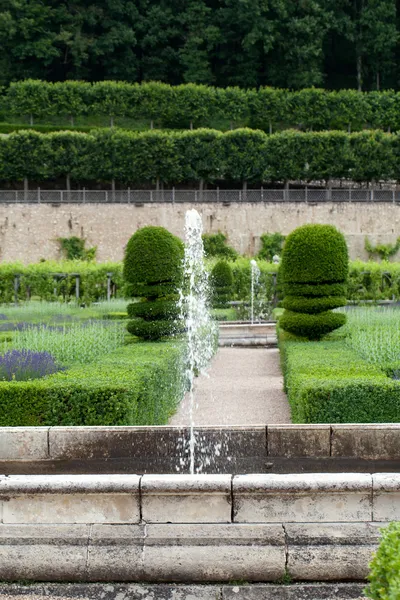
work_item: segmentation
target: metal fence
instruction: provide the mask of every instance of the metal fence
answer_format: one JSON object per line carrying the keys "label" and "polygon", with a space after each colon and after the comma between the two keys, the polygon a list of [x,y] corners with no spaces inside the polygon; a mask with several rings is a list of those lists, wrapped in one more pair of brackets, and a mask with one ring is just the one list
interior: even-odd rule
{"label": "metal fence", "polygon": [[334,188],[318,189],[286,189],[274,190],[268,189],[246,190],[186,190],[176,189],[159,191],[153,190],[81,190],[0,190],[0,203],[24,203],[33,204],[37,203],[64,204],[104,203],[138,204],[165,203],[221,203],[226,205],[231,203],[294,202],[320,203],[329,202],[400,202],[400,190]]}

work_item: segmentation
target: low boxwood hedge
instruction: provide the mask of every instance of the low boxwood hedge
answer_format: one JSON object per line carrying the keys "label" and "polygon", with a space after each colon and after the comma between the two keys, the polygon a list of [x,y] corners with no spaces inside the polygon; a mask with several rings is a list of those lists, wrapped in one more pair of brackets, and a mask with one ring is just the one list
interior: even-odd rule
{"label": "low boxwood hedge", "polygon": [[321,342],[294,341],[293,337],[279,332],[280,346],[286,390],[291,408],[293,423],[353,423],[400,422],[400,382],[389,378],[377,367],[366,362],[340,339]]}
{"label": "low boxwood hedge", "polygon": [[66,371],[45,378],[27,382],[0,382],[0,426],[25,426],[144,425],[161,425],[167,423],[169,417],[174,411],[181,397],[183,386],[183,344],[175,341],[163,343],[135,343],[128,345],[92,364],[74,367]]}

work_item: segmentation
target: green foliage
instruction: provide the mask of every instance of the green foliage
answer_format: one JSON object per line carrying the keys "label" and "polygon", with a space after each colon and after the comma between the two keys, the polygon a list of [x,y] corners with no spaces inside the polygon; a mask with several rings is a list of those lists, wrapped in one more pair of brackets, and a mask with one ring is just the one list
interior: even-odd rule
{"label": "green foliage", "polygon": [[285,239],[285,236],[284,236],[278,232],[270,234],[266,233],[261,235],[260,239],[261,243],[261,248],[257,256],[259,259],[266,260],[272,263],[272,260],[275,255],[280,256],[282,251],[282,246]]}
{"label": "green foliage", "polygon": [[4,382],[0,384],[0,426],[33,426],[140,425],[162,425],[166,423],[182,397],[183,385],[183,349],[178,343],[131,344],[117,351],[109,353],[90,365],[75,366],[64,372],[44,379],[27,382]]}
{"label": "green foliage", "polygon": [[[75,119],[84,116],[88,126],[98,125],[98,117],[105,123],[122,125],[124,119],[133,119],[136,127],[139,121],[151,126],[185,128],[218,126],[224,130],[230,127],[250,127],[268,132],[291,128],[306,131],[317,131],[335,129],[353,131],[367,128],[397,131],[400,125],[398,110],[400,93],[389,90],[382,92],[374,91],[363,93],[352,90],[331,91],[307,86],[299,90],[293,90],[261,86],[257,89],[245,89],[235,86],[213,87],[196,83],[188,83],[174,86],[158,81],[144,81],[140,84],[109,80],[91,83],[82,81],[53,82],[30,79],[13,82],[4,91],[1,103],[4,113],[39,128],[47,126],[58,125],[57,120],[69,118],[69,127],[74,127]],[[225,139],[235,153],[240,140],[234,135]]]}
{"label": "green foliage", "polygon": [[[346,298],[332,293],[330,288],[330,295],[321,295],[321,286],[343,285],[346,281],[348,273],[348,252],[346,243],[342,234],[331,225],[306,225],[295,230],[287,237],[283,251],[280,274],[282,278],[285,297],[282,304],[286,310],[280,319],[280,327],[289,332],[310,339],[319,339],[331,331],[343,325],[347,319],[344,314],[331,313],[328,309],[336,308],[346,304]],[[317,293],[312,294],[296,293],[296,289],[299,285],[314,286],[318,288]]]}
{"label": "green foliage", "polygon": [[382,529],[382,537],[378,549],[375,554],[370,565],[370,572],[368,578],[370,583],[366,591],[367,597],[376,600],[397,600],[400,595],[400,523],[394,522]]}
{"label": "green foliage", "polygon": [[[182,273],[183,245],[181,241],[165,229],[161,227],[148,226],[138,230],[130,239],[126,247],[123,273],[126,280],[131,286],[132,295],[142,296],[143,287],[161,284],[165,284],[170,287],[170,292],[174,294],[182,281]],[[154,297],[160,295],[156,293]]]}
{"label": "green foliage", "polygon": [[208,258],[213,257],[225,258],[229,260],[234,260],[238,257],[238,253],[231,247],[227,245],[227,236],[220,232],[216,234],[203,234],[202,237],[204,249],[205,256]]}
{"label": "green foliage", "polygon": [[210,280],[212,287],[212,303],[214,308],[227,308],[228,302],[232,299],[233,285],[234,282],[232,268],[228,262],[221,260],[216,263],[211,272]]}
{"label": "green foliage", "polygon": [[83,364],[92,362],[104,355],[115,350],[124,343],[124,334],[123,327],[118,323],[108,323],[94,322],[87,324],[70,324],[59,329],[55,328],[50,328],[46,325],[26,327],[14,335],[11,346],[14,349],[22,350],[26,349],[36,352],[48,352],[57,359],[59,363],[64,365],[76,363]]}
{"label": "green foliage", "polygon": [[[279,323],[281,328],[295,335],[313,340],[317,340],[334,330],[344,325],[346,321],[346,316],[341,313],[334,313],[329,311],[322,312],[315,310],[314,313],[296,312],[288,309],[285,297],[283,304],[286,310],[280,318]],[[341,298],[341,305],[345,304],[346,300]]]}
{"label": "green foliage", "polygon": [[[18,299],[23,301],[30,297],[35,297],[41,300],[58,301],[62,298],[67,301],[75,298],[75,272],[80,274],[80,300],[86,304],[106,298],[107,292],[107,274],[112,272],[112,281],[116,288],[119,295],[124,294],[124,283],[122,275],[122,263],[98,263],[74,260],[76,261],[46,261],[28,265],[24,265],[18,262],[0,264],[0,303],[14,302],[14,280],[16,274],[20,274],[20,286],[18,292]],[[66,278],[55,278],[54,274],[64,273]]]}
{"label": "green foliage", "polygon": [[138,230],[130,239],[126,248],[124,263],[124,276],[129,285],[129,290],[132,295],[146,298],[145,302],[131,304],[128,308],[128,314],[135,318],[128,323],[127,329],[132,334],[147,340],[156,340],[177,333],[182,330],[182,325],[178,326],[177,317],[179,312],[177,306],[177,296],[178,288],[183,284],[183,258],[184,252],[182,242],[164,228],[150,226]]}
{"label": "green foliage", "polygon": [[291,409],[293,423],[382,423],[398,422],[400,417],[400,382],[389,379],[377,366],[370,364],[351,348],[347,346],[345,340],[316,342],[292,341],[288,335],[280,333],[279,340],[285,381],[285,385]]}
{"label": "green foliage", "polygon": [[61,250],[67,260],[78,260],[89,261],[94,260],[96,255],[97,247],[94,247],[89,249],[85,249],[85,244],[86,240],[74,236],[67,238],[58,238],[58,242],[60,243]]}
{"label": "green foliage", "polygon": [[38,182],[67,177],[75,181],[104,182],[118,181],[122,184],[151,185],[158,181],[172,185],[184,182],[198,182],[223,180],[231,185],[243,184],[244,198],[246,181],[258,185],[264,182],[278,182],[294,180],[321,180],[354,178],[361,182],[380,180],[400,180],[399,162],[396,157],[400,155],[400,135],[372,131],[350,134],[336,131],[303,133],[296,131],[287,131],[270,135],[260,131],[240,129],[223,133],[214,130],[174,131],[167,130],[133,131],[111,128],[101,128],[85,133],[62,131],[45,134],[32,130],[15,132],[9,135],[0,135],[0,181],[15,182],[28,178]]}
{"label": "green foliage", "polygon": [[389,260],[389,258],[395,255],[399,251],[400,247],[400,237],[398,237],[395,244],[379,244],[374,247],[366,236],[365,241],[365,248],[369,255],[369,257],[371,260],[375,254],[382,260]]}

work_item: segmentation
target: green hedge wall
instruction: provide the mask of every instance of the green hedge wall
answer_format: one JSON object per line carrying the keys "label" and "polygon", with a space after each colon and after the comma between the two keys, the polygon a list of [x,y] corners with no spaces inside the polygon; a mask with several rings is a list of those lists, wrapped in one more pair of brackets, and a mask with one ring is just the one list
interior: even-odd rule
{"label": "green hedge wall", "polygon": [[347,346],[344,341],[308,342],[292,341],[288,335],[281,332],[279,342],[286,389],[291,409],[292,421],[298,423],[380,423],[400,422],[400,382],[390,379],[377,367],[368,363]]}
{"label": "green hedge wall", "polygon": [[[14,302],[14,279],[16,274],[21,274],[18,298],[22,301],[27,299],[28,295],[49,301],[56,300],[65,295],[66,299],[75,298],[75,278],[72,273],[80,273],[80,299],[84,302],[88,303],[106,298],[107,292],[107,273],[113,273],[112,280],[117,286],[117,295],[124,297],[125,292],[122,274],[122,263],[93,263],[82,261],[47,261],[28,265],[17,262],[13,263],[0,263],[0,303]],[[56,280],[52,275],[56,273],[64,273],[69,274],[66,280]],[[57,296],[53,295],[55,287],[57,291]]]}
{"label": "green hedge wall", "polygon": [[370,566],[370,573],[368,578],[370,583],[366,591],[367,597],[376,600],[397,600],[400,596],[400,522],[393,522],[386,528],[382,530],[382,538],[378,549],[374,556]]}
{"label": "green hedge wall", "polygon": [[73,367],[67,371],[42,379],[25,382],[0,382],[0,426],[26,426],[145,425],[165,425],[181,399],[184,382],[183,377],[183,344],[167,343],[130,344],[90,365]]}
{"label": "green hedge wall", "polygon": [[27,178],[36,181],[54,180],[63,177],[85,182],[109,182],[114,179],[123,184],[153,185],[156,180],[172,184],[224,180],[230,184],[273,182],[293,180],[310,180],[349,179],[365,182],[387,179],[400,180],[400,134],[386,134],[380,131],[367,131],[350,134],[343,132],[308,132],[288,131],[270,136],[260,131],[240,129],[223,133],[215,130],[173,131],[156,130],[136,132],[112,128],[93,130],[89,133],[73,132],[55,132],[46,134],[33,131],[20,131],[8,135],[0,134],[0,182],[17,182]]}
{"label": "green hedge wall", "polygon": [[[54,286],[61,297],[65,285],[63,282],[55,284],[52,273],[81,273],[82,300],[88,302],[106,298],[106,290],[107,272],[113,272],[113,280],[117,286],[117,296],[126,297],[126,292],[122,275],[122,262],[112,263],[91,263],[76,261],[48,261],[27,265],[18,262],[12,263],[0,263],[0,302],[12,302],[14,298],[14,274],[22,274],[18,296],[21,301],[26,299],[29,285],[31,295],[44,300],[54,300]],[[374,302],[393,299],[400,300],[400,262],[375,262],[351,261],[347,289],[347,294],[344,286],[340,284],[327,285],[323,290],[324,294],[345,295],[350,302]],[[250,258],[240,258],[230,264],[234,275],[233,300],[248,300],[250,295],[251,277]],[[257,263],[261,271],[261,284],[268,298],[273,299],[273,273],[279,272],[279,266],[259,259]],[[299,285],[296,293],[310,296],[315,286]],[[69,283],[70,297],[74,297],[74,278],[70,276]],[[210,273],[217,259],[211,259],[207,262]]]}
{"label": "green hedge wall", "polygon": [[82,116],[105,116],[111,124],[116,117],[128,117],[147,121],[149,125],[183,127],[210,125],[215,119],[223,121],[226,128],[239,124],[262,129],[269,132],[283,128],[298,127],[304,130],[343,129],[347,131],[368,127],[394,131],[400,128],[400,93],[392,91],[376,92],[358,92],[354,90],[331,91],[314,88],[293,91],[268,87],[246,90],[237,87],[215,88],[202,85],[188,84],[173,86],[158,82],[147,82],[137,84],[115,81],[106,81],[91,83],[80,81],[69,81],[53,83],[39,80],[26,80],[13,83],[3,90],[0,108],[4,114],[28,117],[30,121],[57,116],[71,119]]}

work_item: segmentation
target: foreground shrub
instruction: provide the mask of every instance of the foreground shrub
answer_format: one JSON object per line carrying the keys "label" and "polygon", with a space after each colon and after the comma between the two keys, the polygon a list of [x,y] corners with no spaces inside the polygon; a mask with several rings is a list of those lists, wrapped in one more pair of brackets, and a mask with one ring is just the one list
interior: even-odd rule
{"label": "foreground shrub", "polygon": [[229,300],[232,300],[233,284],[233,275],[231,266],[225,261],[219,261],[214,266],[211,273],[210,281],[212,288],[212,303],[214,308],[227,308]]}
{"label": "foreground shrub", "polygon": [[107,426],[132,425],[165,425],[181,400],[184,386],[183,354],[184,346],[177,343],[167,342],[154,344],[133,343],[98,359],[96,362],[84,366],[76,365],[64,372],[33,381],[13,382],[0,382],[0,426],[68,426],[103,425]]}
{"label": "foreground shrub", "polygon": [[127,328],[130,333],[143,339],[154,340],[179,332],[178,318],[179,314],[178,301],[178,290],[183,280],[183,258],[184,252],[182,242],[164,228],[149,226],[139,230],[130,238],[126,250],[124,264],[124,276],[129,285],[129,290],[132,296],[142,298],[139,304],[134,303],[128,306],[128,313],[131,318],[138,318],[129,322]]}
{"label": "foreground shrub", "polygon": [[[347,279],[348,269],[348,252],[346,243],[342,234],[335,227],[328,225],[306,225],[295,230],[288,236],[283,250],[280,274],[282,280],[285,297],[282,305],[286,309],[280,320],[280,326],[287,331],[296,335],[316,340],[344,324],[346,320],[345,314],[334,314],[329,310],[346,304],[346,297],[340,294]],[[326,286],[339,286],[336,293],[333,287],[327,292]]]}
{"label": "foreground shrub", "polygon": [[24,349],[22,350],[10,350],[0,357],[0,380],[13,381],[26,381],[36,379],[53,374],[63,369],[56,364],[52,355],[48,352],[35,352]]}
{"label": "foreground shrub", "polygon": [[391,523],[382,533],[382,539],[378,549],[371,563],[369,578],[370,583],[366,591],[368,597],[374,600],[398,600],[400,597],[400,523]]}

